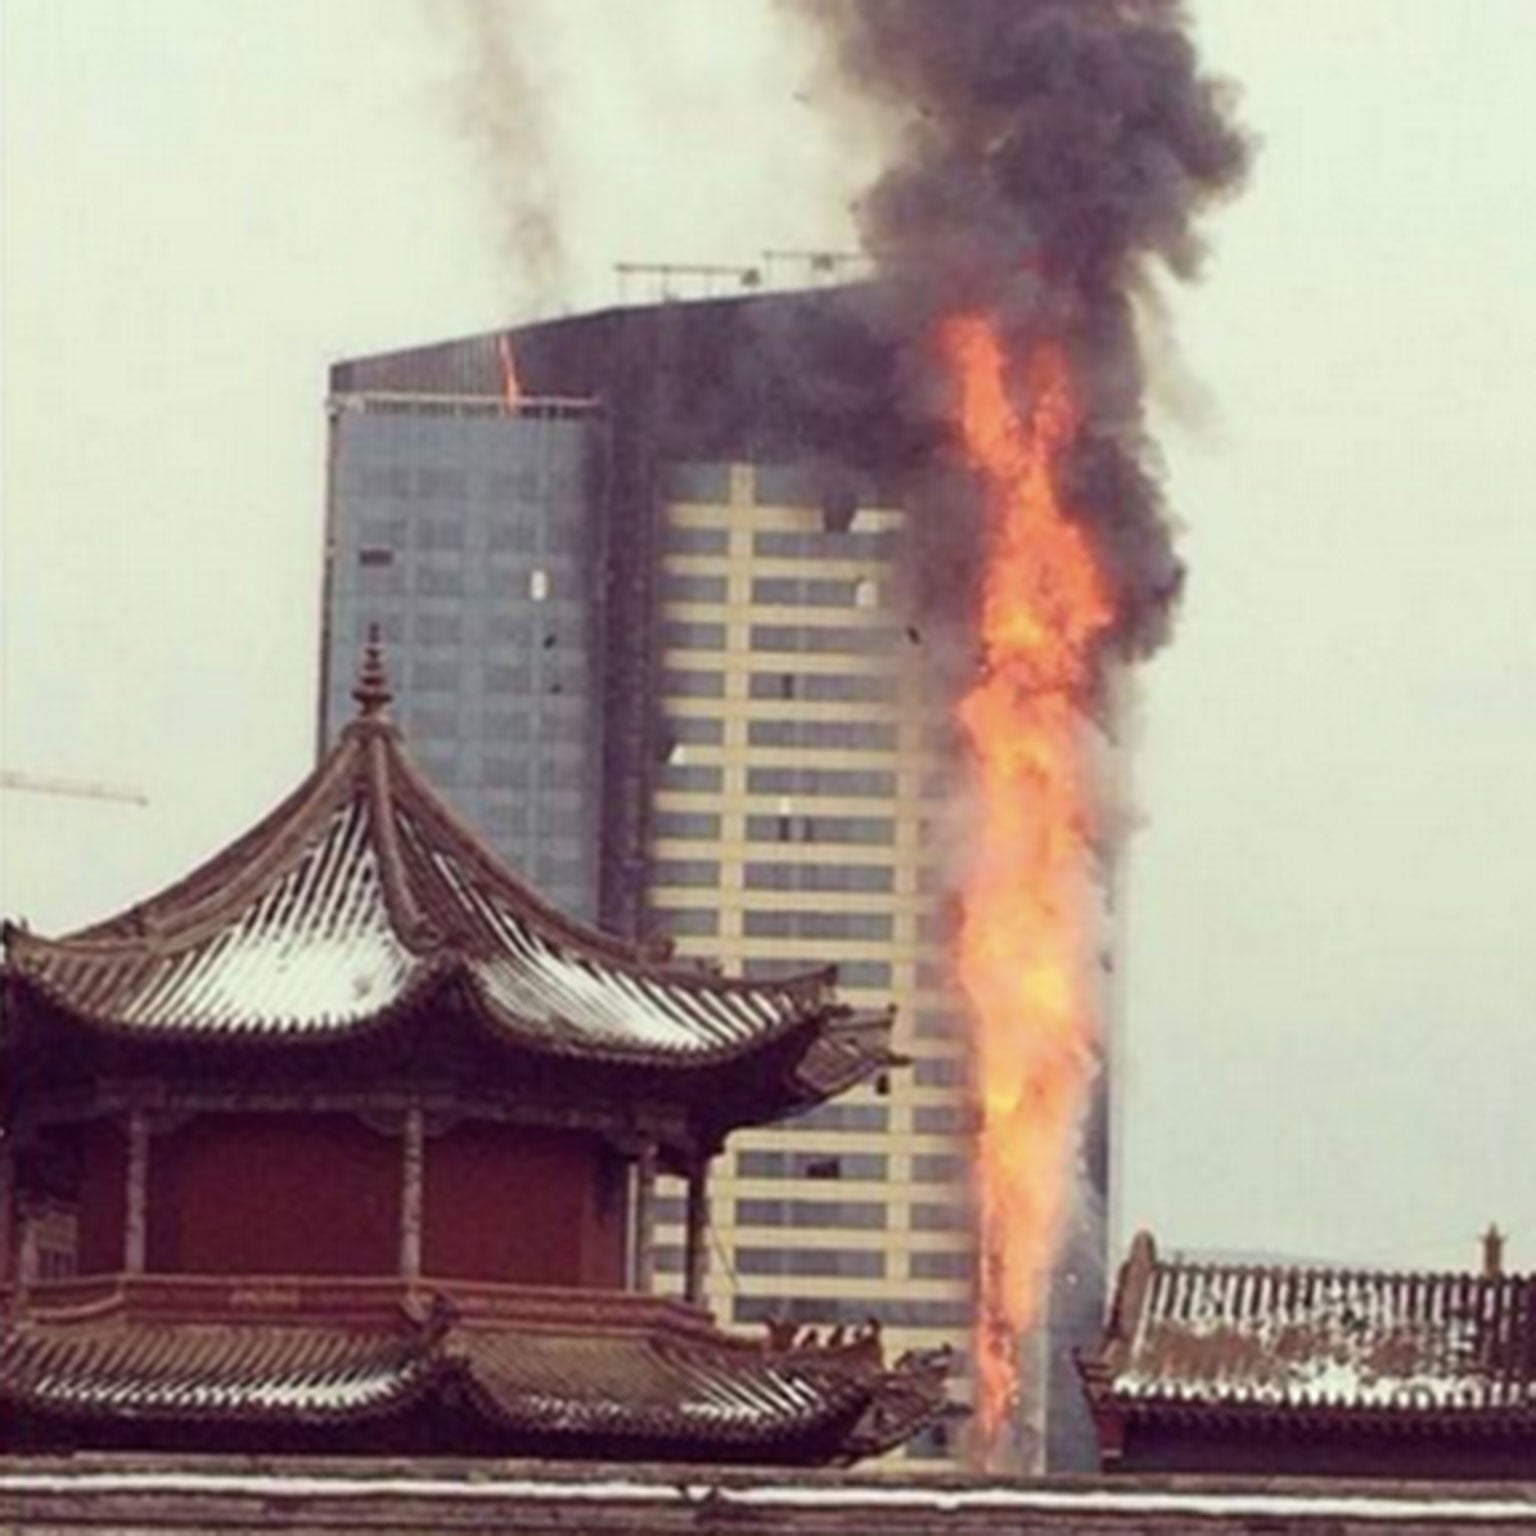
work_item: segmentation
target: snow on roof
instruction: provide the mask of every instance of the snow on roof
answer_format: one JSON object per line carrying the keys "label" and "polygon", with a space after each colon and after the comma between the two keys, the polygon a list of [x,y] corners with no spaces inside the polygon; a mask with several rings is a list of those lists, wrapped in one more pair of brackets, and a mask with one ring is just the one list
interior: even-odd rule
{"label": "snow on roof", "polygon": [[760,1461],[801,1462],[875,1454],[902,1442],[944,1411],[947,1362],[909,1355],[888,1368],[877,1340],[797,1339],[791,1347],[721,1333],[695,1316],[635,1298],[618,1310],[630,1323],[615,1332],[584,1313],[579,1298],[565,1300],[565,1327],[530,1321],[446,1325],[435,1329],[401,1320],[392,1327],[140,1318],[131,1311],[86,1322],[38,1313],[0,1329],[0,1446],[15,1422],[225,1424],[259,1435],[265,1426],[323,1428],[438,1404],[475,1419],[509,1451],[554,1443],[568,1456],[592,1455],[605,1438],[649,1448],[661,1460],[748,1447]]}
{"label": "snow on roof", "polygon": [[[773,981],[732,980],[679,964],[583,925],[556,910],[489,852],[409,762],[383,709],[389,697],[378,656],[371,653],[356,695],[363,709],[316,772],[257,827],[167,890],[109,921],[58,941],[7,928],[7,974],[74,1021],[130,1038],[206,1044],[277,1045],[342,1038],[403,1015],[446,988],[500,1040],[539,1053],[680,1068],[750,1058],[770,1043],[800,1029],[811,1040],[859,1021],[835,998],[831,969]],[[840,1047],[856,1079],[888,1064],[888,1042],[866,1029],[849,1034]],[[805,1083],[804,1099],[818,1099],[817,1084]]]}
{"label": "snow on roof", "polygon": [[1438,1274],[1222,1264],[1160,1259],[1146,1237],[1139,1239],[1122,1274],[1113,1325],[1096,1370],[1099,1391],[1123,1406],[1157,1402],[1191,1406],[1329,1409],[1406,1414],[1428,1411],[1485,1416],[1536,1415],[1536,1278],[1513,1275]]}

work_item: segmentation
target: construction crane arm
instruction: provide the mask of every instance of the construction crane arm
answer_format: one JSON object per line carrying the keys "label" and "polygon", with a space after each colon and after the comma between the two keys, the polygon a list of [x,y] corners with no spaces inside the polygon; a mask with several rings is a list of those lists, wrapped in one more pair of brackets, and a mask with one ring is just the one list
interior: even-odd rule
{"label": "construction crane arm", "polygon": [[150,803],[148,797],[139,787],[30,774],[12,770],[0,770],[0,788],[24,792],[46,794],[77,798],[92,798],[146,806]]}

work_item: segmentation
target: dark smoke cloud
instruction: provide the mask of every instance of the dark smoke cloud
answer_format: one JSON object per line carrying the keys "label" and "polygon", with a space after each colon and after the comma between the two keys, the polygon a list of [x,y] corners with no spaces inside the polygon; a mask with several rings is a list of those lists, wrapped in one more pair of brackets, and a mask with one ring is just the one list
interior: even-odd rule
{"label": "dark smoke cloud", "polygon": [[561,236],[559,184],[546,93],[547,74],[537,64],[533,45],[545,31],[534,8],[523,0],[516,25],[507,8],[491,0],[433,0],[430,10],[455,47],[461,64],[453,88],[452,109],[458,124],[480,158],[503,230],[503,243],[520,296],[546,306],[563,291],[568,263]]}
{"label": "dark smoke cloud", "polygon": [[[1182,577],[1163,502],[1159,461],[1144,425],[1144,369],[1135,321],[1134,298],[1158,266],[1185,280],[1197,275],[1205,249],[1196,222],[1205,208],[1242,186],[1251,145],[1232,117],[1233,88],[1202,73],[1181,0],[782,0],[827,39],[839,79],[862,109],[876,108],[889,124],[889,166],[858,207],[862,236],[893,299],[887,306],[914,348],[929,348],[934,317],[961,308],[985,308],[1023,345],[1050,334],[1072,349],[1086,409],[1086,423],[1064,474],[1068,498],[1093,538],[1121,614],[1115,641],[1124,654],[1143,653],[1163,640]],[[951,504],[948,516],[920,516],[917,533],[928,590],[967,608],[974,551]],[[919,415],[935,403],[918,397],[908,405]]]}

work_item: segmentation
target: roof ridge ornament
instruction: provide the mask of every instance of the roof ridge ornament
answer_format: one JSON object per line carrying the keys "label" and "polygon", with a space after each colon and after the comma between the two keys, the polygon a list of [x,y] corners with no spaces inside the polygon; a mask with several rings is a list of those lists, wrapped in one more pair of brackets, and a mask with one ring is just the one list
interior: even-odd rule
{"label": "roof ridge ornament", "polygon": [[361,719],[378,719],[385,715],[393,695],[384,661],[380,624],[375,622],[369,624],[366,641],[353,691],[353,697],[359,707],[357,716]]}

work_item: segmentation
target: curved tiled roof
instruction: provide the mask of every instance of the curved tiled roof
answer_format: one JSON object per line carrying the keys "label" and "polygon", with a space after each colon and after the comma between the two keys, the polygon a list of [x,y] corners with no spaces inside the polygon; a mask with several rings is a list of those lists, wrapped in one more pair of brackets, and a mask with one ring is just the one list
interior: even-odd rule
{"label": "curved tiled roof", "polygon": [[349,1421],[397,1412],[423,1395],[439,1365],[433,1354],[397,1334],[308,1327],[267,1327],[226,1323],[134,1326],[117,1321],[103,1325],[53,1328],[17,1325],[0,1340],[0,1400],[20,1412],[41,1410],[63,1418],[162,1418],[189,1420],[229,1418],[306,1423]]}
{"label": "curved tiled roof", "polygon": [[509,1454],[537,1446],[576,1456],[599,1454],[617,1444],[642,1447],[661,1459],[720,1454],[763,1461],[849,1459],[890,1449],[944,1411],[945,1364],[915,1357],[887,1369],[877,1345],[801,1340],[788,1349],[729,1337],[693,1320],[674,1326],[658,1316],[639,1328],[459,1323],[446,1305],[421,1325],[401,1316],[395,1328],[109,1316],[75,1320],[33,1317],[0,1332],[0,1411],[19,1434],[27,1424],[112,1422],[120,1442],[123,1424],[234,1426],[257,1443],[265,1426],[324,1432],[375,1419],[468,1409],[488,1443]]}
{"label": "curved tiled roof", "polygon": [[1098,1359],[1084,1367],[1092,1394],[1128,1415],[1254,1412],[1281,1416],[1342,1415],[1383,1426],[1433,1415],[1441,1422],[1536,1424],[1536,1277],[1203,1263],[1159,1258],[1148,1234],[1140,1235],[1123,1270],[1109,1334]]}
{"label": "curved tiled roof", "polygon": [[380,1027],[445,989],[495,1038],[538,1053],[661,1066],[702,1066],[751,1055],[792,1031],[806,1031],[808,1053],[855,1081],[887,1061],[885,1019],[856,1019],[835,1000],[831,970],[769,983],[735,980],[660,962],[640,948],[579,924],[551,907],[486,850],[410,763],[381,707],[386,698],[374,653],[358,695],[364,711],[313,775],[256,828],[177,884],[111,920],[59,941],[7,929],[7,971],[12,980],[87,1027],[138,1040],[283,1045],[339,1040]]}

